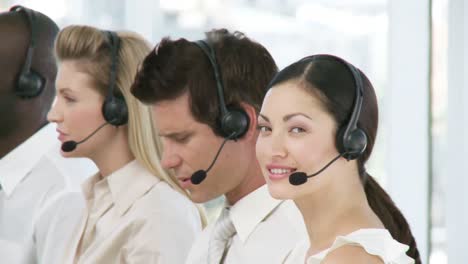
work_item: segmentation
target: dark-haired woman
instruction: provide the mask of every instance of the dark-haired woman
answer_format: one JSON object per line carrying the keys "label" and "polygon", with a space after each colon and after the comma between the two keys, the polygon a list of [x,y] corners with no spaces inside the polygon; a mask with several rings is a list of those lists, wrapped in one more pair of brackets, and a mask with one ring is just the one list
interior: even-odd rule
{"label": "dark-haired woman", "polygon": [[276,75],[270,84],[270,89],[265,98],[258,119],[260,134],[257,143],[257,156],[272,196],[278,199],[292,199],[300,209],[308,231],[309,240],[297,246],[285,263],[390,263],[394,264],[421,263],[416,244],[406,220],[388,195],[366,171],[365,166],[374,146],[378,124],[378,110],[375,92],[370,82],[362,72],[342,59],[329,55],[315,55],[303,59],[287,67]]}

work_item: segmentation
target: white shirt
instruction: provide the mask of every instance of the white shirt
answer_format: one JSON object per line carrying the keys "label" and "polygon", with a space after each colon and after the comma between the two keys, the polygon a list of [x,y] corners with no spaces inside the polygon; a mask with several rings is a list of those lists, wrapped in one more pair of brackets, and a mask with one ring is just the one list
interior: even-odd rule
{"label": "white shirt", "polygon": [[0,262],[9,264],[60,263],[64,253],[64,242],[70,239],[72,228],[79,222],[80,212],[85,204],[80,193],[70,191],[73,187],[73,183],[95,172],[96,168],[92,163],[83,159],[64,159],[59,152],[59,145],[53,125],[49,124],[9,153],[0,160],[0,206]]}
{"label": "white shirt", "polygon": [[[403,244],[393,239],[390,233],[385,229],[360,229],[347,235],[337,237],[331,247],[312,256],[307,259],[306,264],[319,264],[331,252],[335,249],[346,245],[359,246],[363,248],[368,254],[377,256],[386,264],[414,264],[414,260],[405,254],[409,250],[409,246]],[[307,252],[309,248],[309,244],[306,240],[298,244],[286,261],[286,264],[291,264],[304,263]]]}
{"label": "white shirt", "polygon": [[87,205],[83,219],[76,229],[74,236],[69,244],[66,258],[64,263],[102,264],[109,263],[115,264],[120,263],[164,263],[172,264],[183,263],[195,238],[201,231],[201,220],[196,206],[186,197],[173,189],[165,182],[159,179],[134,160],[103,179],[97,174],[86,181],[82,186]]}
{"label": "white shirt", "polygon": [[[227,252],[224,263],[229,264],[250,264],[267,263],[271,264],[282,263],[300,241],[307,238],[307,232],[300,212],[292,201],[282,201],[271,198],[266,185],[256,190],[240,200],[231,207],[230,212],[231,219],[236,229],[236,233],[232,239]],[[209,262],[208,255],[208,250],[209,240],[213,232],[214,222],[207,227],[196,241],[192,247],[186,262],[188,264],[206,264]]]}

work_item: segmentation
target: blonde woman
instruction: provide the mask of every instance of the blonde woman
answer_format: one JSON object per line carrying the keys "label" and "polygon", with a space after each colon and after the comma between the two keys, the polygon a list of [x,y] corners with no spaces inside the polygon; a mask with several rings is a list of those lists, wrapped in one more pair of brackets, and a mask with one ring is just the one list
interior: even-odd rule
{"label": "blonde woman", "polygon": [[86,202],[85,214],[68,248],[66,263],[183,263],[195,237],[202,227],[200,216],[196,206],[188,199],[187,195],[160,166],[156,133],[151,121],[152,119],[150,109],[137,101],[130,93],[130,87],[139,64],[150,50],[148,43],[136,33],[103,31],[87,26],[70,26],[63,29],[57,36],[55,50],[59,66],[59,70],[56,82],[57,98],[48,116],[49,121],[57,123],[58,138],[62,143],[62,155],[66,157],[86,157],[92,160],[100,171],[83,183],[82,187]]}

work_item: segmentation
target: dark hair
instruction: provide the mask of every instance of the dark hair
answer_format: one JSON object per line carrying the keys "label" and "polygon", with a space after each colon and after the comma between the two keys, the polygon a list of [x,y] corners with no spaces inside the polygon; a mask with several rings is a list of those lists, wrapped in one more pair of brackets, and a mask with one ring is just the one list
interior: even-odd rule
{"label": "dark hair", "polygon": [[[341,59],[330,55],[321,55],[312,59],[306,58],[292,64],[281,71],[273,78],[269,85],[271,87],[290,80],[297,80],[301,86],[320,100],[325,110],[332,115],[337,125],[336,131],[347,124],[353,110],[356,89],[352,74],[348,68]],[[409,245],[408,255],[415,259],[416,263],[421,263],[419,252],[407,221],[389,196],[375,180],[372,176],[367,173],[364,166],[371,154],[376,138],[378,123],[378,110],[376,94],[372,85],[363,72],[359,71],[363,81],[363,102],[357,126],[367,134],[368,140],[367,148],[357,160],[360,179],[363,184],[367,199],[370,206],[377,215],[394,238],[400,242]]]}
{"label": "dark hair", "polygon": [[[220,114],[214,72],[206,56],[201,49],[192,42],[182,38],[174,41],[164,37],[155,48],[144,60],[141,68],[137,74],[131,91],[134,96],[144,103],[153,104],[166,100],[171,100],[189,92],[191,112],[194,118],[199,122],[209,125],[217,135],[221,135],[219,128],[219,120]],[[240,103],[246,103],[252,106],[259,112],[262,101],[267,91],[268,83],[277,72],[277,67],[272,57],[266,48],[246,37],[243,33],[237,32],[231,33],[224,28],[206,33],[207,41],[214,50],[224,88],[226,106],[234,108],[241,108]]]}

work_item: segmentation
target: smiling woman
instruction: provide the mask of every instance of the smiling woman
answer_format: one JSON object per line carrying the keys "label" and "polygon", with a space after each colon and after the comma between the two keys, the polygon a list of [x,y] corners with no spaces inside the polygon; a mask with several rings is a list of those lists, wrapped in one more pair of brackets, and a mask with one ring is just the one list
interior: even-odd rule
{"label": "smiling woman", "polygon": [[[270,84],[270,89],[264,100],[258,120],[259,136],[256,147],[256,153],[271,195],[279,199],[293,199],[302,214],[309,234],[309,243],[299,244],[288,260],[288,263],[303,263],[305,258],[307,264],[318,263],[413,263],[420,263],[419,253],[407,222],[390,198],[372,177],[366,172],[365,165],[372,151],[376,137],[378,118],[377,103],[374,89],[365,75],[353,66],[338,57],[327,55],[315,55],[303,59],[287,67],[276,75]],[[318,171],[310,181],[296,182],[290,180],[295,171]]]}
{"label": "smiling woman", "polygon": [[[271,89],[266,96],[258,124],[260,135],[257,145],[257,154],[267,150],[263,148],[271,148],[271,156],[284,157],[289,153],[294,153],[296,160],[288,162],[270,159],[264,168],[264,174],[268,176],[267,180],[271,195],[278,199],[290,199],[289,195],[292,190],[295,195],[300,195],[300,189],[289,184],[285,186],[279,180],[284,178],[288,179],[291,173],[297,171],[317,171],[337,155],[337,151],[334,147],[334,139],[329,132],[335,130],[335,123],[331,116],[322,110],[323,106],[319,100],[312,96],[304,89],[300,88],[301,83],[293,81],[279,84],[276,89]],[[295,102],[294,106],[284,102]],[[313,146],[313,151],[309,148],[303,146]],[[272,137],[272,132],[279,136]],[[289,191],[284,188],[288,187]]]}

